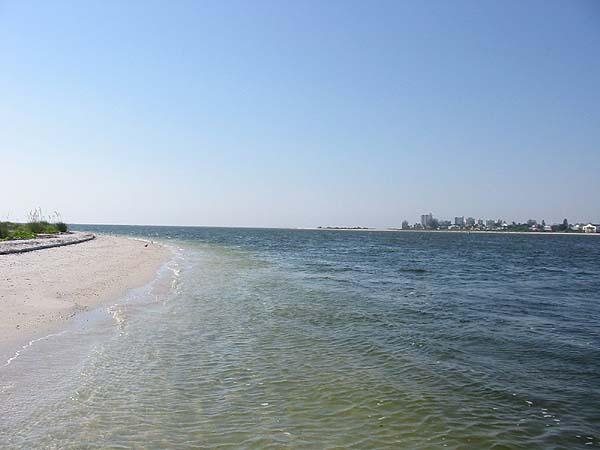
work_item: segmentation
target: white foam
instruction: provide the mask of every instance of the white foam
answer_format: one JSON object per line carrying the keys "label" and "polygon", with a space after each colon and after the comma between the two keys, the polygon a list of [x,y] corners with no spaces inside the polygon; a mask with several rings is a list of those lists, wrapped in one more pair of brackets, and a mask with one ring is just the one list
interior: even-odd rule
{"label": "white foam", "polygon": [[9,366],[12,362],[20,356],[23,351],[30,347],[37,342],[65,334],[69,330],[63,330],[62,332],[50,334],[30,341],[28,343],[21,347],[21,349],[16,351],[14,355],[8,359],[4,365],[0,366],[2,368]]}

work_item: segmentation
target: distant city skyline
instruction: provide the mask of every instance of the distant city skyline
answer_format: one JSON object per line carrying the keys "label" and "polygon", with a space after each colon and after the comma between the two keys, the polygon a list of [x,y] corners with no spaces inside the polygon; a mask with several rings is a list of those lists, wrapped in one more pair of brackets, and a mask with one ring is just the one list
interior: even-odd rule
{"label": "distant city skyline", "polygon": [[2,2],[0,10],[0,219],[25,220],[28,210],[60,211],[67,222],[79,223],[283,227],[311,227],[322,225],[399,226],[405,218],[415,224],[426,209],[451,220],[464,214],[524,221],[533,218],[550,222],[599,222],[600,124],[600,7],[597,1],[547,1],[363,2],[185,1],[79,2],[61,1]]}
{"label": "distant city skyline", "polygon": [[587,224],[588,231],[592,231],[595,233],[600,224],[592,221],[570,221],[566,218],[559,222],[552,222],[541,219],[530,218],[525,221],[520,221],[503,218],[499,218],[493,219],[480,217],[476,218],[472,216],[455,216],[453,220],[441,217],[437,217],[431,213],[422,214],[419,221],[412,224],[406,219],[402,222],[401,229],[441,229],[494,230],[505,229],[515,231],[519,230],[561,231],[583,231]]}
{"label": "distant city skyline", "polygon": [[[430,223],[434,219],[449,222],[455,225],[464,226],[472,226],[479,222],[484,222],[492,220],[493,222],[502,221],[509,223],[546,222],[545,218],[541,218],[529,217],[525,220],[517,220],[512,218],[500,217],[496,216],[486,217],[478,215],[466,215],[450,217],[446,217],[438,216],[430,212],[425,214],[420,214],[420,219],[413,223],[419,223],[424,226]],[[565,219],[570,223],[575,223],[592,222],[594,221],[578,220],[572,221],[565,217],[561,220],[555,221],[547,221],[549,223],[562,223]]]}

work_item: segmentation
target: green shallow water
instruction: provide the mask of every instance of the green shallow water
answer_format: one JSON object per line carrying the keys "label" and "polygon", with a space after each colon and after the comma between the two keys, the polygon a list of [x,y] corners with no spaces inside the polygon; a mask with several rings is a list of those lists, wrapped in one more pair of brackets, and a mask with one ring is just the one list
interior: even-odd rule
{"label": "green shallow water", "polygon": [[600,240],[587,237],[484,236],[185,228],[120,227],[100,230],[152,237],[173,243],[178,252],[154,283],[105,308],[83,315],[63,333],[34,343],[0,370],[0,446],[19,448],[423,448],[586,448],[598,446],[600,335],[593,318],[599,308],[598,269],[592,264],[600,255]]}

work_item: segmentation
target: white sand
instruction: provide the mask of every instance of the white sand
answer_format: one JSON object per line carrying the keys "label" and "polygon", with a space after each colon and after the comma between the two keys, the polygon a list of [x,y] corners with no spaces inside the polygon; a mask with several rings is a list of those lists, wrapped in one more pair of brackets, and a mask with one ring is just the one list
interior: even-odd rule
{"label": "white sand", "polygon": [[163,262],[172,254],[169,249],[159,244],[149,244],[145,242],[126,238],[100,235],[95,240],[67,246],[40,250],[19,254],[0,255],[0,350],[17,345],[61,327],[65,321],[80,312],[123,296],[132,288],[143,286],[154,278]]}

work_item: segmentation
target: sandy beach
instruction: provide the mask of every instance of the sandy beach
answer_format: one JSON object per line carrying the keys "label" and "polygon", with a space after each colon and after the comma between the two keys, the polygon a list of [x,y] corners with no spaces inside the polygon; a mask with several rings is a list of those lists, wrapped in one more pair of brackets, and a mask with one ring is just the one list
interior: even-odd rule
{"label": "sandy beach", "polygon": [[118,298],[124,295],[131,289],[142,286],[152,280],[163,262],[167,260],[171,253],[169,249],[159,244],[119,237],[100,235],[93,240],[63,247],[43,249],[21,254],[0,255],[0,351],[4,351],[38,336],[57,330],[78,313]]}

